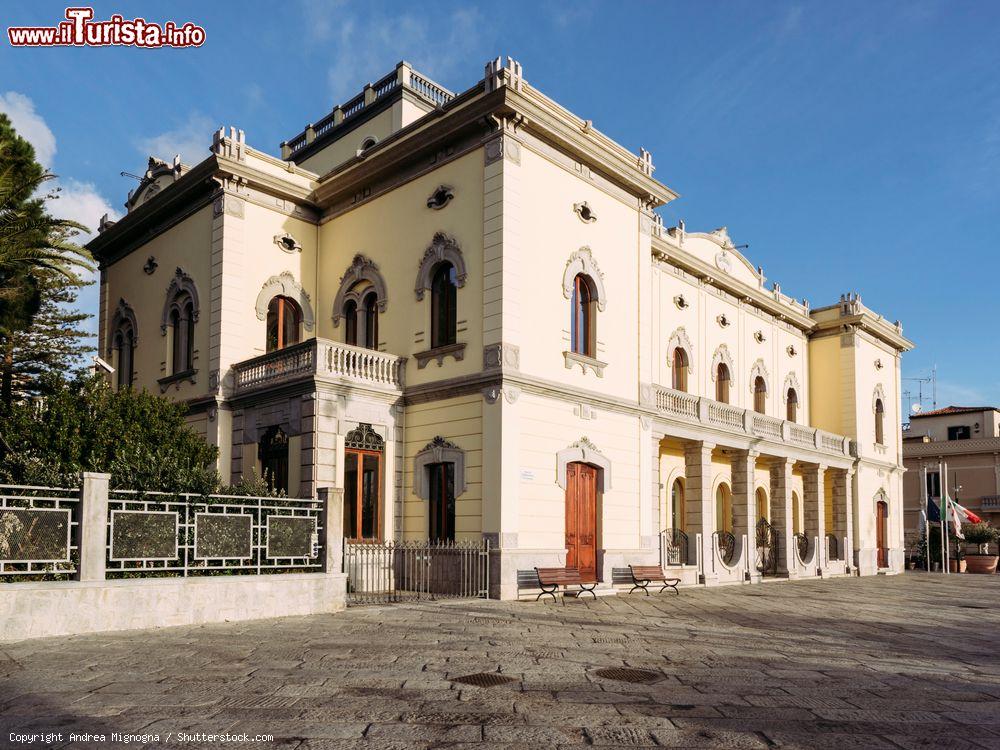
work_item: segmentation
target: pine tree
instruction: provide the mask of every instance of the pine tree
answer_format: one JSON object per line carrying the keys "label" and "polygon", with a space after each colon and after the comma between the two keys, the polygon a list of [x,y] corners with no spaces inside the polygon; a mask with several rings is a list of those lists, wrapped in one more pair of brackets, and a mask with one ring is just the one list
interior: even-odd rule
{"label": "pine tree", "polygon": [[38,275],[39,305],[28,326],[0,337],[0,378],[3,382],[0,390],[6,390],[8,380],[12,397],[18,399],[39,394],[41,382],[46,374],[59,373],[71,378],[81,373],[87,364],[87,356],[93,352],[92,335],[83,328],[83,324],[93,316],[76,309],[78,290],[85,284],[69,280],[58,274],[49,272]]}

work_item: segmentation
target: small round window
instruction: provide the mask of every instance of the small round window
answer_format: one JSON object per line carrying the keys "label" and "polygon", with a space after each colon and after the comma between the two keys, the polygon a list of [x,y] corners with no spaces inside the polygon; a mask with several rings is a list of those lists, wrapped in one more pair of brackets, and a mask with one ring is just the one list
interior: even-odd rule
{"label": "small round window", "polygon": [[362,151],[368,150],[376,145],[377,141],[374,137],[368,137],[362,142],[361,147]]}

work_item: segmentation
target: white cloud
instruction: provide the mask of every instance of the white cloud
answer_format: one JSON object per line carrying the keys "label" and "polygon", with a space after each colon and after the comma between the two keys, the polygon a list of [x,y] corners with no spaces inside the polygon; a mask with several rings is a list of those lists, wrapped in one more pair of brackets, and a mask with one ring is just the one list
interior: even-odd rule
{"label": "white cloud", "polygon": [[28,97],[13,90],[0,95],[0,110],[8,115],[17,133],[31,143],[34,148],[37,161],[45,167],[50,169],[56,150],[56,139],[53,133],[44,120],[35,110],[34,102]]}
{"label": "white cloud", "polygon": [[56,181],[59,188],[58,198],[47,203],[48,212],[56,218],[73,220],[87,227],[89,232],[78,235],[74,240],[82,244],[96,236],[99,222],[103,214],[108,214],[111,219],[117,219],[120,215],[97,190],[95,185],[71,179]]}
{"label": "white cloud", "polygon": [[215,128],[207,116],[196,113],[190,116],[186,122],[173,130],[139,139],[136,143],[137,149],[145,156],[153,156],[170,162],[176,154],[180,154],[182,162],[191,165],[197,164],[207,157]]}
{"label": "white cloud", "polygon": [[[405,13],[391,16],[377,14],[363,19],[356,14],[341,10],[336,13],[336,27],[329,22],[331,5],[321,6],[306,9],[308,32],[312,38],[330,49],[331,62],[328,73],[331,94],[336,102],[343,103],[351,96],[360,92],[365,83],[373,82],[390,71],[401,58],[407,59],[417,70],[439,81],[461,70],[472,56],[485,45],[481,31],[489,27],[477,9],[456,8],[443,20],[420,14]],[[473,68],[462,78],[470,82],[481,75],[481,69]]]}

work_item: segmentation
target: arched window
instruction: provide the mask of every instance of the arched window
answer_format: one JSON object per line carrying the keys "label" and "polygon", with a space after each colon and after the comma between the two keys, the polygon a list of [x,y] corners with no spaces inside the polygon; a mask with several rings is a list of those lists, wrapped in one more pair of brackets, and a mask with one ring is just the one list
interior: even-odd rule
{"label": "arched window", "polygon": [[188,295],[183,293],[176,297],[171,305],[168,320],[172,335],[171,344],[171,375],[188,372],[193,369],[194,337],[194,328],[195,316],[193,299]]}
{"label": "arched window", "polygon": [[803,532],[804,523],[802,503],[798,493],[793,491],[792,496],[793,534],[799,534]]}
{"label": "arched window", "polygon": [[269,304],[266,321],[266,351],[270,352],[290,346],[299,342],[302,318],[302,312],[297,302],[285,296],[275,296]]}
{"label": "arched window", "polygon": [[884,404],[881,398],[875,400],[875,442],[880,445],[885,445],[884,432]]}
{"label": "arched window", "polygon": [[265,432],[258,445],[258,455],[261,462],[263,476],[268,486],[272,490],[288,493],[288,479],[289,451],[288,438],[285,432],[278,426],[272,426]]}
{"label": "arched window", "polygon": [[364,318],[365,322],[364,331],[364,347],[374,350],[378,348],[378,300],[377,295],[373,290],[365,295],[364,300]]}
{"label": "arched window", "polygon": [[716,492],[716,531],[732,532],[733,526],[732,495],[727,484],[720,484]]}
{"label": "arched window", "polygon": [[790,422],[797,422],[797,415],[798,401],[797,394],[794,388],[789,388],[787,392],[786,405],[786,419]]}
{"label": "arched window", "polygon": [[685,504],[684,483],[682,478],[676,478],[671,488],[670,509],[670,528],[674,529],[685,530]]}
{"label": "arched window", "polygon": [[454,267],[449,261],[442,261],[435,266],[432,273],[431,290],[431,347],[435,348],[456,343],[457,335],[457,275]]}
{"label": "arched window", "polygon": [[766,410],[766,401],[767,389],[766,382],[763,377],[758,375],[754,381],[754,410],[759,413],[764,414]]}
{"label": "arched window", "polygon": [[374,136],[369,136],[363,140],[361,146],[361,150],[365,151],[373,147],[377,144],[377,140]]}
{"label": "arched window", "polygon": [[353,300],[348,300],[344,306],[343,316],[345,320],[345,343],[356,346],[358,343],[358,325],[357,314],[358,308],[357,303]]}
{"label": "arched window", "polygon": [[571,302],[571,352],[596,359],[596,329],[597,295],[593,281],[587,274],[577,274],[574,280]]}
{"label": "arched window", "polygon": [[676,390],[686,392],[688,387],[687,379],[689,363],[689,359],[686,351],[680,347],[676,347],[673,354],[672,379],[672,387]]}
{"label": "arched window", "polygon": [[729,403],[730,397],[730,382],[731,378],[728,366],[724,362],[717,365],[716,380],[716,400],[722,403]]}
{"label": "arched window", "polygon": [[769,503],[767,494],[764,488],[762,486],[756,490],[755,496],[756,500],[757,518],[767,521],[770,515],[769,508]]}
{"label": "arched window", "polygon": [[132,324],[124,320],[119,326],[114,335],[112,364],[116,372],[116,383],[117,389],[129,388],[133,385],[135,334]]}

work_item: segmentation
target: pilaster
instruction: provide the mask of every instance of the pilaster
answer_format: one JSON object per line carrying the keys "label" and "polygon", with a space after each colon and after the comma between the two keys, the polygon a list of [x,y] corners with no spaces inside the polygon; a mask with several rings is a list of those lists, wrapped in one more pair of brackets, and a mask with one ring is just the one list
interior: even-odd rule
{"label": "pilaster", "polygon": [[825,499],[824,474],[827,468],[822,465],[807,465],[803,471],[804,507],[804,531],[811,540],[815,538],[818,544],[814,557],[814,562],[822,572],[828,561],[828,555],[825,525]]}
{"label": "pilaster", "polygon": [[775,458],[770,466],[772,524],[779,532],[778,568],[780,573],[785,574],[790,578],[796,578],[797,574],[795,570],[793,544],[792,473],[794,461],[788,458]]}
{"label": "pilaster", "polygon": [[697,534],[701,534],[701,547],[697,550],[703,582],[709,585],[718,583],[717,576],[709,572],[711,568],[709,562],[713,553],[713,500],[711,491],[712,487],[712,452],[715,446],[711,443],[699,441],[688,443],[685,449],[685,513],[689,543],[693,544]]}

